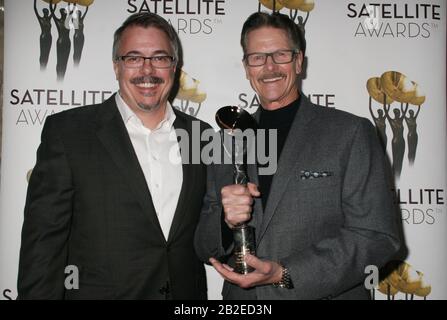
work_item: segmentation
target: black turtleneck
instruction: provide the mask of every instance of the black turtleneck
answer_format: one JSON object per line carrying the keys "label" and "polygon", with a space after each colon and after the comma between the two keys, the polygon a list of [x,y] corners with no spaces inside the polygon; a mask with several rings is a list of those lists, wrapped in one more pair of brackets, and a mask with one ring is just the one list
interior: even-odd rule
{"label": "black turtleneck", "polygon": [[[259,129],[277,129],[277,162],[279,162],[280,156],[291,126],[299,107],[301,99],[300,100],[301,94],[298,99],[286,106],[275,110],[266,110],[261,107],[259,122]],[[259,184],[263,206],[265,209],[272,181],[274,175],[259,175]],[[266,153],[269,149],[268,133],[266,133]],[[263,165],[259,164],[259,167],[268,166],[268,164]]]}

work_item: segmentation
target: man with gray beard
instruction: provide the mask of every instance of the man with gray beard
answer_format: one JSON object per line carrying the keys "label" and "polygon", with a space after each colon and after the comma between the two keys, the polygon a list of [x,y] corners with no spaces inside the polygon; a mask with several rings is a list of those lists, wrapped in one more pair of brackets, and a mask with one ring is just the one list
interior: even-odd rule
{"label": "man with gray beard", "polygon": [[182,158],[181,147],[177,139],[178,131],[191,133],[193,127],[204,130],[208,125],[174,109],[168,101],[173,87],[176,71],[181,69],[180,44],[178,36],[168,22],[155,14],[139,13],[129,17],[115,33],[113,47],[113,66],[119,85],[119,91],[103,103],[70,110],[48,117],[43,129],[41,144],[37,152],[37,161],[30,179],[26,201],[18,277],[18,299],[207,299],[204,264],[196,257],[193,246],[193,235],[198,220],[205,188],[206,171],[203,163],[194,164]]}

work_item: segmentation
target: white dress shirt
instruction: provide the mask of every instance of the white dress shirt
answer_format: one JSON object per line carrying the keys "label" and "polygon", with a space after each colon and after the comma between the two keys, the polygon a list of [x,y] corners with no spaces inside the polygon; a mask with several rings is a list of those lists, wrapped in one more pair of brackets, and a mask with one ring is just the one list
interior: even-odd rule
{"label": "white dress shirt", "polygon": [[116,95],[116,103],[130,137],[132,144],[145,177],[152,199],[160,225],[166,240],[168,239],[169,232],[178,202],[183,180],[182,162],[176,133],[173,124],[176,117],[171,105],[168,102],[164,118],[155,129],[151,130],[145,127],[142,122],[124,101],[118,92]]}

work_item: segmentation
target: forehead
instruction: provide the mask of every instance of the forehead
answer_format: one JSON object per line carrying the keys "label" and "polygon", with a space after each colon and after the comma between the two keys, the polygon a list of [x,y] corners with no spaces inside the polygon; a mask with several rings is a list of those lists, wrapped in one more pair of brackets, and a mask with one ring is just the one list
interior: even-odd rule
{"label": "forehead", "polygon": [[270,27],[263,27],[250,31],[247,35],[247,47],[248,51],[258,50],[265,49],[290,49],[290,42],[288,37],[287,32],[281,29]]}
{"label": "forehead", "polygon": [[145,28],[140,26],[131,26],[124,30],[121,37],[119,48],[120,54],[125,54],[131,51],[135,51],[143,53],[147,52],[160,51],[165,51],[171,54],[172,50],[169,39],[165,32],[157,28],[153,27],[149,27]]}

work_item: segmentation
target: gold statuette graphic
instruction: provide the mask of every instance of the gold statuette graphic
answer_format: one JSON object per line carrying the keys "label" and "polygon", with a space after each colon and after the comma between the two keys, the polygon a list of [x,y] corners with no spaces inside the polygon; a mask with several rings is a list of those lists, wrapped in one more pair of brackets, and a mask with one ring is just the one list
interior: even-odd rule
{"label": "gold statuette graphic", "polygon": [[[41,0],[48,5],[48,8],[37,4],[37,0],[34,0],[34,11],[40,27],[41,33],[39,38],[40,52],[39,62],[41,71],[46,69],[48,64],[51,50],[56,51],[56,73],[58,81],[63,81],[67,70],[71,52],[74,66],[79,67],[85,42],[85,36],[84,32],[85,26],[85,19],[90,6],[95,0],[62,0]],[[58,37],[54,42],[52,29],[54,24]]]}
{"label": "gold statuette graphic", "polygon": [[314,0],[283,0],[281,1],[284,6],[285,7],[289,9],[299,10],[305,12],[309,12],[313,10],[315,5]]}
{"label": "gold statuette graphic", "polygon": [[259,0],[260,4],[261,4],[265,7],[271,10],[278,11],[285,7],[285,8],[293,10],[299,10],[305,12],[309,12],[313,10],[315,5],[315,4],[314,0],[263,0]]}
{"label": "gold statuette graphic", "polygon": [[389,71],[382,74],[381,78],[381,82],[384,92],[392,99],[399,102],[404,103],[408,103],[412,100],[416,93],[415,83],[410,80],[403,74],[399,72],[393,71]]}
{"label": "gold statuette graphic", "polygon": [[392,103],[393,101],[394,100],[383,91],[381,83],[381,79],[378,77],[374,77],[367,80],[367,89],[370,96],[372,98],[379,103],[388,105]]}
{"label": "gold statuette graphic", "polygon": [[63,1],[70,4],[75,4],[83,6],[89,6],[95,1],[93,0],[41,0],[49,4],[57,4]]}
{"label": "gold statuette graphic", "polygon": [[[186,72],[182,70],[179,81],[179,90],[176,97],[177,99],[181,100],[181,106],[179,109],[184,112],[188,111],[191,116],[197,116],[201,106],[202,102],[206,100],[207,96],[206,92],[203,91],[200,86],[200,81],[189,76]],[[197,110],[190,106],[190,102],[199,104]]]}
{"label": "gold statuette graphic", "polygon": [[180,88],[176,98],[180,99],[185,100],[197,103],[202,103],[207,97],[206,93],[201,90],[200,85],[200,81],[189,76],[186,72],[182,70],[180,77]]}
{"label": "gold statuette graphic", "polygon": [[[271,10],[274,12],[278,12],[285,8],[289,10],[289,16],[293,22],[298,17],[296,24],[304,30],[304,27],[308,19],[310,11],[314,10],[315,4],[314,0],[259,0],[258,8],[258,12],[262,12],[262,6]],[[305,12],[307,17],[298,16],[298,11]]]}
{"label": "gold statuette graphic", "polygon": [[278,11],[282,9],[284,7],[281,2],[283,1],[277,0],[259,0],[259,3],[266,7],[267,8],[274,11]]}
{"label": "gold statuette graphic", "polygon": [[280,0],[280,3],[285,7],[289,9],[300,10],[300,8],[303,4],[306,1],[302,0]]}
{"label": "gold statuette graphic", "polygon": [[415,94],[413,98],[411,99],[409,103],[413,105],[419,106],[423,104],[424,103],[426,98],[424,94],[422,93],[421,93],[419,85],[415,83]]}
{"label": "gold statuette graphic", "polygon": [[380,282],[378,287],[378,291],[386,295],[388,300],[394,300],[394,296],[400,291],[392,285],[388,279],[385,279]]}
{"label": "gold statuette graphic", "polygon": [[[404,135],[404,120],[407,125],[408,161],[411,166],[415,160],[418,141],[418,137],[416,120],[422,105],[426,99],[425,95],[421,91],[420,86],[415,82],[410,80],[405,74],[397,71],[386,71],[379,77],[375,77],[368,79],[366,85],[369,96],[369,109],[375,125],[384,150],[387,150],[387,145],[386,122],[388,121],[393,132],[392,147],[393,169],[395,177],[400,177],[402,169],[404,156],[406,149]],[[379,103],[379,106],[373,106],[373,100]],[[400,103],[397,107],[394,102]]]}
{"label": "gold statuette graphic", "polygon": [[[379,137],[382,146],[385,151],[387,145],[386,124],[386,114],[388,111],[393,100],[383,91],[380,77],[374,77],[369,79],[368,80],[366,85],[369,96],[369,108],[370,112],[375,124],[377,133]],[[380,107],[373,107],[373,99],[380,104]]]}
{"label": "gold statuette graphic", "polygon": [[95,0],[62,0],[68,3],[76,4],[87,7],[91,5],[94,1]]}
{"label": "gold statuette graphic", "polygon": [[425,283],[423,278],[424,274],[421,272],[414,269],[411,265],[404,261],[400,261],[397,267],[384,279],[379,284],[377,290],[382,293],[387,295],[388,300],[394,300],[394,296],[400,292],[405,294],[405,300],[413,300],[415,295],[425,300],[431,292],[431,286]]}

